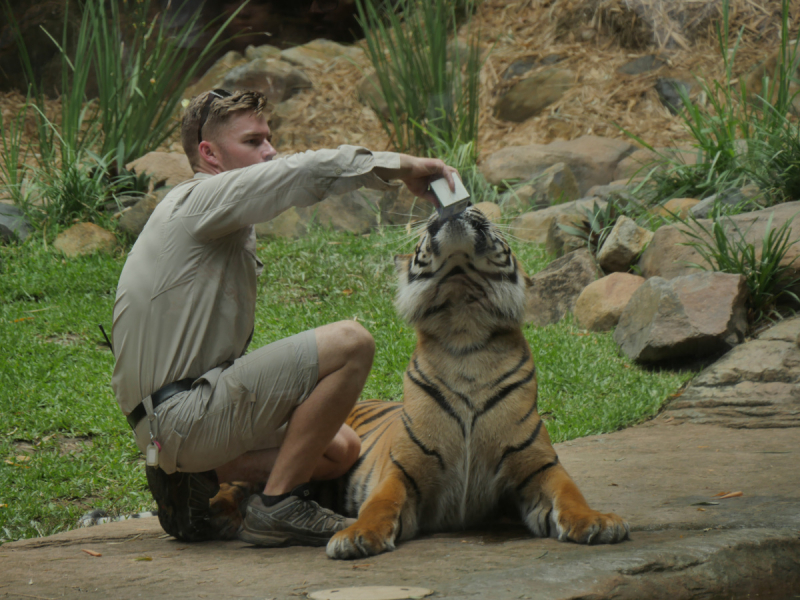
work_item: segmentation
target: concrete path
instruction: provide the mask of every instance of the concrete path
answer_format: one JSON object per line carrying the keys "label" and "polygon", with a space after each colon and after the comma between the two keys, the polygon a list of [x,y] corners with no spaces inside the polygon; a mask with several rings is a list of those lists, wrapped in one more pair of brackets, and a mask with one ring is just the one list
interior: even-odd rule
{"label": "concrete path", "polygon": [[[505,525],[486,531],[434,535],[404,543],[393,553],[351,562],[327,560],[323,549],[301,548],[270,550],[253,548],[239,542],[219,542],[188,545],[164,536],[156,519],[134,520],[7,544],[0,548],[0,598],[295,598],[333,587],[406,585],[434,589],[433,598],[564,599],[800,598],[800,429],[736,429],[706,424],[681,423],[667,413],[652,422],[613,434],[579,439],[556,446],[562,461],[595,509],[623,514],[633,526],[632,541],[612,546],[586,546],[528,537],[521,527]],[[721,492],[742,492],[741,496],[719,499]],[[83,551],[101,553],[98,558]]]}

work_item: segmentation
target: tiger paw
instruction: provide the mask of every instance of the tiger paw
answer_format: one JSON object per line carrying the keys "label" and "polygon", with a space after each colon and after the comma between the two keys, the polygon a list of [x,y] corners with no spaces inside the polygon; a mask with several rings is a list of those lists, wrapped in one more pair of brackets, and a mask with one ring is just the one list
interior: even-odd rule
{"label": "tiger paw", "polygon": [[394,550],[394,534],[386,536],[377,531],[361,526],[358,522],[335,534],[327,544],[326,553],[330,558],[339,559],[354,559],[366,557]]}
{"label": "tiger paw", "polygon": [[563,511],[558,515],[556,525],[559,541],[570,541],[587,544],[610,543],[617,543],[629,538],[629,524],[620,517],[612,513],[603,514],[592,510],[585,511]]}

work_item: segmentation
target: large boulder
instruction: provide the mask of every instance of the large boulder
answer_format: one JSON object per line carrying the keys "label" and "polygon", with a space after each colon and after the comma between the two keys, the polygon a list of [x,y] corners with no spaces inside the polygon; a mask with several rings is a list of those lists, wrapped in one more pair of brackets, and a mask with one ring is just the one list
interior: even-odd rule
{"label": "large boulder", "polygon": [[538,114],[548,106],[558,100],[574,85],[576,78],[575,73],[569,70],[551,67],[547,68],[532,76],[521,80],[515,84],[500,98],[495,107],[495,114],[497,118],[514,122],[522,122]]}
{"label": "large boulder", "polygon": [[773,428],[800,427],[800,349],[797,342],[800,331],[800,316],[781,322],[762,333],[756,339],[736,347],[702,372],[682,394],[666,406],[666,414],[678,422],[706,423],[736,428]]}
{"label": "large boulder", "polygon": [[543,244],[547,243],[550,230],[560,215],[573,215],[579,217],[584,217],[586,209],[592,208],[595,203],[604,208],[606,203],[595,198],[585,198],[575,201],[556,205],[543,209],[529,212],[521,215],[512,221],[511,226],[512,234],[522,240]]}
{"label": "large boulder", "polygon": [[614,172],[619,162],[636,148],[625,141],[595,136],[583,136],[569,141],[557,141],[546,145],[536,144],[506,147],[488,156],[479,168],[481,172],[487,180],[496,185],[502,185],[504,181],[515,180],[527,181],[539,176],[549,167],[557,163],[562,162],[569,166],[577,181],[580,193],[585,194],[591,186],[609,183],[615,179]]}
{"label": "large boulder", "polygon": [[580,231],[588,226],[585,216],[578,214],[563,213],[557,215],[550,225],[545,243],[545,248],[547,252],[555,256],[560,257],[581,248],[588,247],[588,238],[577,235],[572,231]]}
{"label": "large boulder", "polygon": [[246,64],[249,60],[238,52],[231,50],[224,55],[211,66],[197,82],[185,90],[183,97],[189,99],[206,91],[221,87],[226,76],[231,69]]}
{"label": "large boulder", "polygon": [[260,58],[236,67],[229,71],[223,80],[223,88],[231,90],[253,90],[263,93],[272,104],[277,104],[288,99],[301,91],[312,87],[311,81],[304,73],[283,60],[272,58]]}
{"label": "large boulder", "polygon": [[69,257],[74,257],[99,252],[112,253],[117,244],[115,236],[108,231],[92,223],[85,222],[77,224],[58,234],[54,242],[53,246]]}
{"label": "large boulder", "polygon": [[757,186],[750,185],[743,188],[730,188],[723,190],[704,199],[695,205],[689,210],[689,214],[695,218],[708,218],[715,206],[720,206],[723,210],[727,209],[730,213],[743,205],[750,203],[759,195],[760,191]]}
{"label": "large boulder", "polygon": [[130,207],[122,212],[119,219],[118,226],[120,230],[134,237],[138,237],[158,204],[164,198],[171,188],[163,187],[140,198]]}
{"label": "large boulder", "polygon": [[627,272],[636,259],[652,239],[654,234],[650,231],[641,227],[634,221],[622,214],[617,221],[597,254],[598,263],[607,272]]}
{"label": "large boulder", "polygon": [[742,342],[747,328],[746,311],[747,287],[743,276],[714,272],[704,272],[668,280],[658,277],[649,278],[633,295],[622,313],[613,338],[628,357],[641,363],[702,358],[721,353]]}
{"label": "large boulder", "polygon": [[346,231],[359,234],[367,233],[378,225],[380,216],[387,203],[394,199],[393,190],[387,192],[365,189],[330,197],[317,204],[302,208],[292,207],[270,221],[256,225],[256,233],[258,237],[280,237],[294,239],[304,236],[313,224],[329,227],[337,231]]}
{"label": "large boulder", "polygon": [[479,202],[474,204],[474,208],[478,210],[492,222],[497,224],[502,218],[502,212],[500,208],[496,203],[490,202]]}
{"label": "large boulder", "polygon": [[194,177],[194,173],[185,154],[176,152],[165,152],[153,151],[125,165],[126,169],[137,174],[147,173],[150,177],[150,188],[152,189],[163,186],[172,187]]}
{"label": "large boulder", "polygon": [[[679,276],[699,272],[691,264],[699,264],[709,268],[704,262],[700,254],[686,243],[693,241],[687,234],[691,224],[664,225],[656,231],[652,240],[639,259],[638,266],[643,276],[647,278],[656,276],[670,279]],[[771,218],[771,226],[775,230],[792,218],[790,240],[800,239],[800,200],[761,210],[723,218],[729,238],[734,239],[738,238],[734,225],[743,233],[746,241],[754,245],[757,256],[761,257],[761,243]],[[793,277],[800,276],[800,244],[794,244],[790,248],[781,264],[791,265],[789,275]],[[701,219],[696,222],[710,231],[712,221]]]}
{"label": "large boulder", "polygon": [[661,205],[654,208],[654,213],[661,216],[668,217],[675,217],[682,220],[686,219],[690,213],[691,208],[701,202],[697,199],[691,198],[673,198]]}
{"label": "large boulder", "polygon": [[32,228],[21,210],[15,206],[0,202],[0,243],[9,243],[13,241],[24,241],[30,234]]}
{"label": "large boulder", "polygon": [[292,47],[281,52],[281,59],[296,66],[307,68],[314,68],[323,66],[335,59],[343,56],[358,63],[365,63],[366,55],[364,50],[355,46],[347,46],[325,39],[317,39],[300,46]]}
{"label": "large boulder", "polygon": [[528,300],[525,316],[525,322],[531,322],[539,326],[557,323],[569,312],[573,312],[578,297],[585,287],[602,275],[600,270],[590,252],[584,248],[570,253],[554,261],[542,271],[532,276],[528,292]]}
{"label": "large boulder", "polygon": [[565,163],[561,162],[553,165],[544,170],[539,176],[527,182],[515,186],[503,194],[501,203],[507,210],[518,211],[541,209],[557,204],[574,201],[580,198],[580,194],[577,182],[570,168]]}
{"label": "large boulder", "polygon": [[590,331],[607,331],[612,329],[616,326],[625,307],[634,293],[646,281],[642,277],[627,273],[613,273],[589,284],[580,294],[575,305],[574,314],[579,324]]}

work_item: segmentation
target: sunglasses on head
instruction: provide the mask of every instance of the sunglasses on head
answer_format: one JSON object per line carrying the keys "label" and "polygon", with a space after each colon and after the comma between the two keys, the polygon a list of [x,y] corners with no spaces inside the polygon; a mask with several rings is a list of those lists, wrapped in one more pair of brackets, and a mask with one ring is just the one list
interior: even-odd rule
{"label": "sunglasses on head", "polygon": [[202,141],[202,129],[209,115],[210,110],[213,103],[217,98],[226,98],[232,96],[232,93],[224,89],[214,89],[208,93],[208,94],[202,109],[198,130],[198,146]]}

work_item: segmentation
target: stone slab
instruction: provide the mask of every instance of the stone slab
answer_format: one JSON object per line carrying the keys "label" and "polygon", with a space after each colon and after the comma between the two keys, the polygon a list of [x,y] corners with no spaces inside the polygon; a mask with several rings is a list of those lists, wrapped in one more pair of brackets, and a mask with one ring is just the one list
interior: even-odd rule
{"label": "stone slab", "polygon": [[[529,537],[519,525],[505,522],[484,530],[431,535],[400,544],[395,552],[353,562],[330,561],[322,548],[257,549],[236,541],[184,544],[162,535],[156,519],[132,520],[6,544],[0,548],[0,593],[8,597],[157,598],[292,598],[335,587],[408,586],[432,588],[434,598],[565,599],[744,597],[791,598],[800,588],[800,469],[800,428],[740,431],[711,425],[681,424],[665,415],[648,423],[613,434],[588,437],[556,445],[560,458],[595,509],[623,514],[632,524],[632,540],[615,545],[587,546]],[[741,490],[741,496],[720,501],[714,494]],[[84,549],[103,554],[93,558]],[[695,505],[709,500],[717,505]]]}

